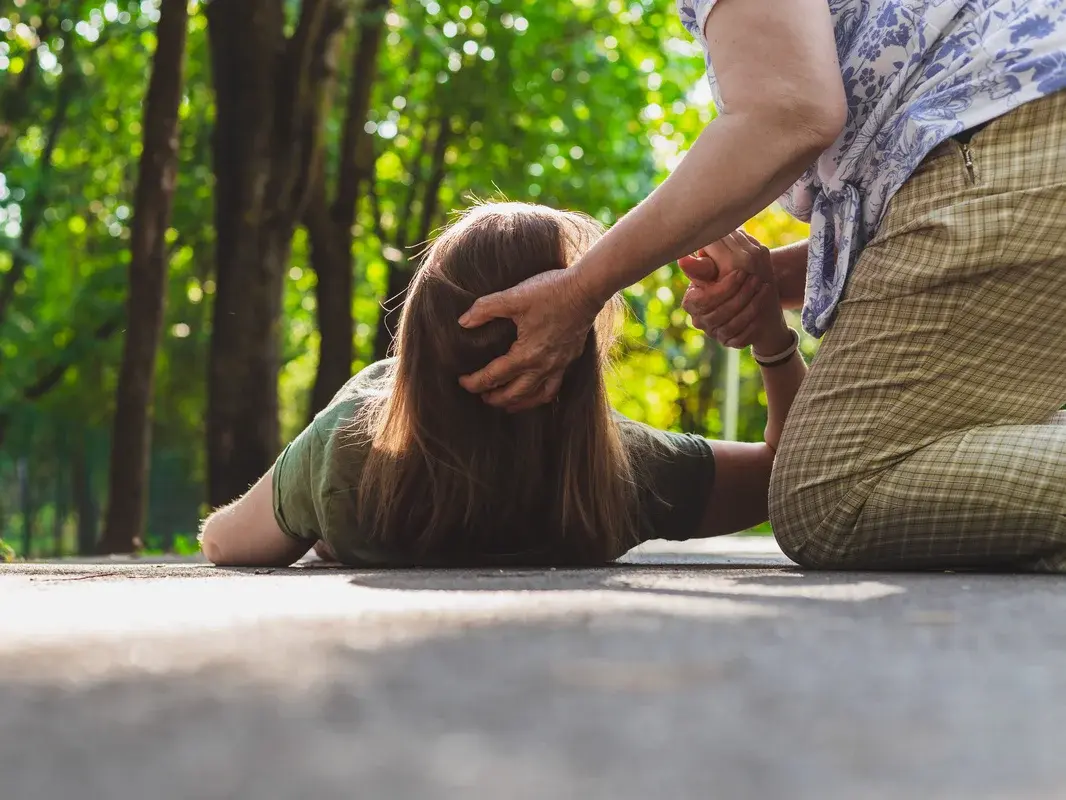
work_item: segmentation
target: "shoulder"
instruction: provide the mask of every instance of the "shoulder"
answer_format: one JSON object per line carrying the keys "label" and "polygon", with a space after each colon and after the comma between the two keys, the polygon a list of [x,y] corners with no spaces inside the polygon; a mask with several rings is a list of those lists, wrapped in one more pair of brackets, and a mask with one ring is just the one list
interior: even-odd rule
{"label": "shoulder", "polygon": [[327,407],[317,414],[312,424],[316,434],[324,440],[329,440],[338,430],[347,428],[356,418],[361,410],[370,402],[388,396],[393,386],[395,373],[396,359],[390,358],[370,364],[355,375],[338,391]]}
{"label": "shoulder", "polygon": [[340,403],[386,395],[391,391],[394,381],[397,358],[389,358],[380,361],[374,362],[364,368],[357,373],[339,390],[330,403],[326,410]]}
{"label": "shoulder", "polygon": [[710,441],[699,435],[664,431],[630,419],[616,412],[614,416],[619,426],[620,435],[624,446],[631,458],[640,459],[649,457],[677,461],[694,460],[698,461],[713,460],[714,456],[713,449]]}

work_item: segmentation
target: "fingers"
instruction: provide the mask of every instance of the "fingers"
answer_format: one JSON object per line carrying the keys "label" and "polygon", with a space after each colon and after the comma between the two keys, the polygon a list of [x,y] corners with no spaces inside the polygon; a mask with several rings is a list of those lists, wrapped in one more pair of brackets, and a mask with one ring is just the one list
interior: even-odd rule
{"label": "fingers", "polygon": [[756,295],[762,283],[759,278],[740,272],[730,277],[730,292],[715,298],[705,298],[703,303],[691,303],[701,320],[701,327],[706,324],[705,330],[712,331],[727,323],[749,304]]}
{"label": "fingers", "polygon": [[492,361],[483,368],[472,374],[460,377],[459,381],[463,388],[472,393],[482,394],[501,388],[516,379],[525,367],[518,358],[511,351]]}
{"label": "fingers", "polygon": [[508,410],[515,408],[539,394],[541,386],[541,381],[539,376],[527,372],[522,374],[515,379],[491,391],[484,393],[481,399],[489,405]]}
{"label": "fingers", "polygon": [[710,281],[716,280],[719,276],[719,270],[717,265],[712,258],[697,256],[685,256],[678,260],[679,267],[686,276],[693,280]]}
{"label": "fingers", "polygon": [[739,349],[751,345],[760,330],[760,322],[757,320],[751,323],[746,329],[727,341],[718,340],[726,346],[735,349]]}
{"label": "fingers", "polygon": [[532,376],[528,380],[521,378],[503,388],[487,394],[482,398],[489,404],[503,408],[510,413],[515,413],[535,408],[554,401],[558,395],[562,382],[562,372],[551,374],[537,386]]}
{"label": "fingers", "polygon": [[708,258],[715,262],[717,269],[717,276],[721,278],[731,273],[740,272],[753,273],[751,247],[747,240],[738,232],[734,232],[710,244],[703,249]]}
{"label": "fingers", "polygon": [[510,300],[511,290],[504,291],[484,296],[476,300],[473,304],[458,320],[460,325],[466,328],[477,328],[497,318],[511,318],[512,313]]}
{"label": "fingers", "polygon": [[561,387],[564,370],[556,370],[546,375],[529,370],[531,366],[509,353],[496,359],[477,372],[460,378],[460,384],[469,392],[481,395],[481,399],[487,404],[513,412],[534,408],[552,401],[556,398]]}
{"label": "fingers", "polygon": [[703,248],[702,251],[707,259],[711,260],[716,264],[718,277],[723,277],[727,274],[736,271],[736,267],[733,263],[734,259],[733,250],[722,240],[718,240]]}
{"label": "fingers", "polygon": [[757,250],[761,250],[763,247],[762,243],[753,236],[743,229],[737,229],[736,233],[740,236],[750,245]]}
{"label": "fingers", "polygon": [[740,270],[753,274],[759,274],[765,278],[769,267],[769,250],[755,238],[742,229],[738,229],[703,248],[701,252],[716,262],[719,275]]}
{"label": "fingers", "polygon": [[733,272],[721,279],[712,283],[693,285],[683,298],[682,306],[691,316],[703,316],[710,313],[735,296],[743,288],[748,276],[742,272]]}
{"label": "fingers", "polygon": [[759,321],[762,308],[762,301],[769,292],[769,288],[764,284],[759,288],[755,297],[731,319],[717,328],[714,335],[717,340],[730,347],[743,347],[750,343],[742,340],[746,331]]}
{"label": "fingers", "polygon": [[744,238],[750,265],[748,271],[759,275],[769,282],[774,282],[774,275],[770,255],[770,250],[753,236],[740,229],[736,233]]}
{"label": "fingers", "polygon": [[739,230],[731,233],[720,241],[729,252],[734,261],[739,265],[746,259],[748,251],[748,243]]}

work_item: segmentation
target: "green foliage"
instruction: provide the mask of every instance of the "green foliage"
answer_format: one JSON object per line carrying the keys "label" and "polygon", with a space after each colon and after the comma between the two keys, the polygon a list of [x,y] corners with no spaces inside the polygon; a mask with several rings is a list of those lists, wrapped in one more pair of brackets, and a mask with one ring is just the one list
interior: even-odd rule
{"label": "green foliage", "polygon": [[[416,255],[423,198],[411,190],[427,180],[432,139],[443,121],[452,129],[432,229],[474,197],[505,197],[582,210],[610,223],[644,197],[663,178],[713,115],[702,81],[702,54],[678,22],[672,0],[398,0],[388,14],[367,129],[373,132],[376,166],[370,194],[361,203],[354,237],[357,369],[370,359],[389,268]],[[133,191],[140,146],[141,114],[159,10],[150,1],[16,0],[0,13],[0,286],[19,268],[11,303],[0,313],[0,532],[19,542],[27,496],[38,540],[52,530],[49,514],[60,514],[60,547],[75,548],[74,514],[99,515],[105,502],[107,439],[120,354]],[[204,465],[205,379],[213,281],[213,180],[210,140],[214,112],[204,10],[191,0],[186,83],[181,109],[180,171],[168,241],[170,278],[164,337],[157,368],[152,489],[146,546],[178,550],[200,511]],[[664,268],[627,294],[631,312],[610,389],[622,412],[658,426],[721,434],[723,352],[690,327],[678,304],[686,283],[675,266]],[[314,285],[305,231],[295,237],[284,301],[281,418],[285,436],[303,425],[317,358]],[[753,362],[743,356],[740,436],[756,440],[765,424],[765,399]],[[335,169],[353,36],[338,55],[340,90],[324,128],[328,170]],[[805,227],[771,209],[748,228],[771,247],[804,237]],[[73,497],[72,463],[87,471],[88,499]],[[28,490],[17,481],[15,463],[28,462]]]}
{"label": "green foliage", "polygon": [[169,546],[165,548],[160,546],[152,546],[144,548],[140,553],[144,556],[154,556],[168,553],[180,556],[194,556],[200,554],[200,546],[196,536],[191,534],[180,534],[174,536]]}

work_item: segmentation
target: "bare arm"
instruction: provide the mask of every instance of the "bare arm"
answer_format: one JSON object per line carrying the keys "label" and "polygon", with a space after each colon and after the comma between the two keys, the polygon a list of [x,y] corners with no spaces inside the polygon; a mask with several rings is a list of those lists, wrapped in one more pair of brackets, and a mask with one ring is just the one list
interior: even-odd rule
{"label": "bare arm", "polygon": [[715,459],[715,477],[701,526],[701,537],[708,537],[743,531],[768,520],[768,493],[775,452],[785,417],[806,372],[806,366],[798,353],[787,365],[763,369],[763,378],[768,398],[769,416],[764,443],[717,441],[712,443]]}
{"label": "bare arm", "polygon": [[846,120],[846,107],[829,10],[824,0],[722,0],[707,18],[706,33],[724,106],[718,118],[708,125],[673,174],[642,203],[610,230],[576,266],[576,275],[598,301],[639,280],[657,268],[727,234],[781,195],[838,135]]}
{"label": "bare arm", "polygon": [[465,327],[477,327],[495,318],[511,318],[518,327],[518,340],[508,353],[461,381],[463,386],[492,404],[517,411],[550,400],[558,390],[566,366],[581,353],[594,317],[610,294],[645,277],[655,269],[725,235],[782,194],[838,135],[846,120],[846,105],[829,9],[825,0],[722,0],[709,16],[706,31],[725,107],[722,114],[706,128],[673,174],[635,209],[623,218],[571,268],[541,275],[504,292],[479,299],[459,321]]}
{"label": "bare arm", "polygon": [[[785,322],[776,288],[776,270],[769,251],[741,230],[703,249],[700,256],[686,257],[679,263],[694,281],[685,301],[686,309],[710,301],[716,303],[716,310],[725,309],[728,315],[718,330],[724,339],[752,344],[756,358],[770,359],[785,352],[793,345],[794,339]],[[806,365],[797,349],[786,361],[770,366],[760,366],[767,398],[768,416],[763,443],[714,442],[715,477],[701,529],[703,537],[745,530],[768,519],[768,492],[775,455],[787,416],[806,373]],[[693,324],[709,333],[705,316],[693,315]]]}
{"label": "bare arm", "polygon": [[233,503],[214,512],[203,522],[200,538],[203,553],[209,561],[220,566],[288,566],[304,555],[311,546],[312,542],[301,542],[286,535],[280,528],[275,518],[273,508],[273,467],[245,495]]}

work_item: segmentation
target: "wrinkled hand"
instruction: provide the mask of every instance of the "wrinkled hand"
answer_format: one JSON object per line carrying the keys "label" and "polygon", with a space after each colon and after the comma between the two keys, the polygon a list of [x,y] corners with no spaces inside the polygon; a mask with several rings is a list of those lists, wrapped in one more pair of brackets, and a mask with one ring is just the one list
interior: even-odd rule
{"label": "wrinkled hand", "polygon": [[541,273],[507,290],[478,299],[458,322],[466,328],[476,328],[498,318],[509,318],[517,325],[517,340],[506,354],[494,360],[477,372],[460,378],[461,385],[470,392],[480,394],[486,403],[514,412],[551,402],[558,394],[566,368],[582,354],[589,332],[602,306],[585,293],[574,278],[572,269],[560,269]]}
{"label": "wrinkled hand", "polygon": [[744,231],[738,230],[704,248],[695,255],[679,259],[679,266],[692,282],[685,295],[682,305],[692,318],[693,325],[724,345],[733,348],[742,348],[750,345],[761,353],[776,353],[788,346],[790,335],[782,313],[768,249]]}

